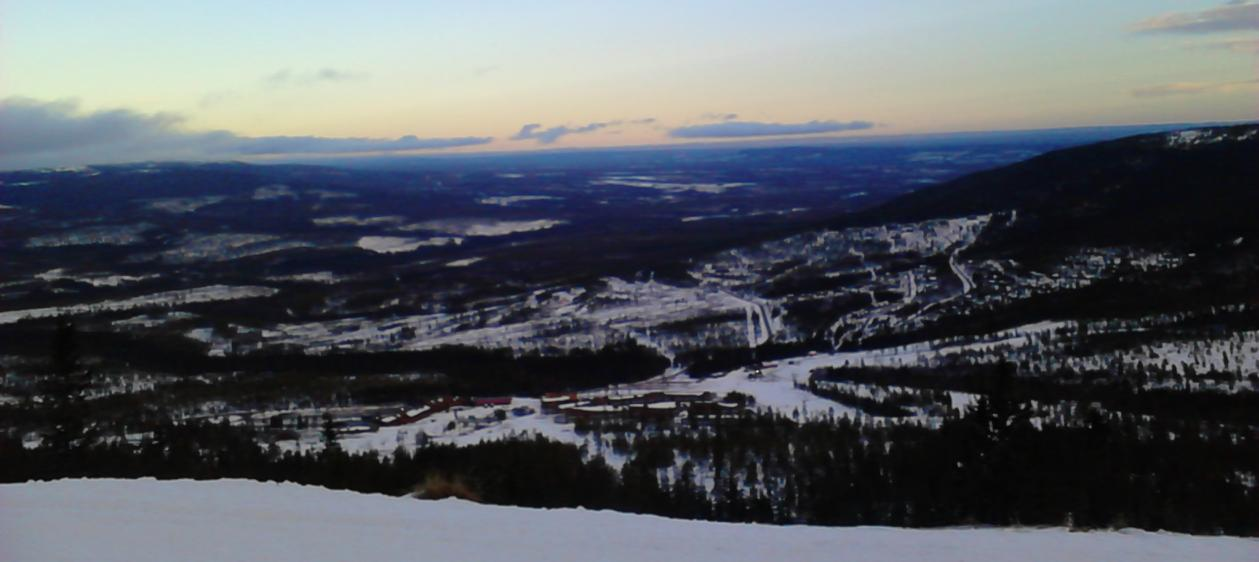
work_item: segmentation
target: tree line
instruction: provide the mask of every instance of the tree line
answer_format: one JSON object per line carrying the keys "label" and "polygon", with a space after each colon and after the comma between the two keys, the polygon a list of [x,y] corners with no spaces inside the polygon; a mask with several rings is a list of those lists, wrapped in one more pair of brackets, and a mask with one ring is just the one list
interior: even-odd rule
{"label": "tree line", "polygon": [[[540,439],[511,439],[464,447],[433,445],[386,454],[344,452],[334,445],[320,451],[292,452],[259,445],[259,436],[245,428],[200,424],[162,424],[137,443],[103,433],[92,439],[52,439],[28,449],[13,435],[0,436],[0,482],[73,477],[243,478],[292,482],[391,495],[426,493],[432,482],[456,482],[472,498],[489,503],[538,507],[583,507],[722,521],[926,527],[974,524],[1009,525],[1063,525],[1079,528],[1132,527],[1193,533],[1259,535],[1259,495],[1254,484],[1259,448],[1255,434],[1208,423],[1145,421],[1140,416],[1096,413],[1082,428],[1030,424],[1025,403],[984,398],[963,417],[946,420],[937,430],[913,423],[873,424],[841,417],[800,422],[778,414],[750,414],[720,423],[688,422],[616,436],[628,444],[620,471],[581,447]],[[593,426],[597,438],[611,437]]]}

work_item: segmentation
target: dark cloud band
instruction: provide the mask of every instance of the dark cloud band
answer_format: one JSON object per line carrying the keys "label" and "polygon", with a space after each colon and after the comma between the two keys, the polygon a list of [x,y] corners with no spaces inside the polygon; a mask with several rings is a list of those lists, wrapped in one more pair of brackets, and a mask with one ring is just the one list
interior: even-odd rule
{"label": "dark cloud band", "polygon": [[510,140],[520,141],[525,140],[534,140],[541,144],[550,144],[567,135],[593,132],[611,126],[619,124],[621,122],[597,122],[577,127],[560,126],[544,128],[538,123],[525,124],[517,133],[510,137]]}
{"label": "dark cloud band", "polygon": [[1259,30],[1259,3],[1247,1],[1245,2],[1231,2],[1225,5],[1203,11],[1170,13],[1140,21],[1133,27],[1136,31],[1144,33],[1206,33],[1247,30]]}
{"label": "dark cloud band", "polygon": [[668,133],[675,138],[738,138],[772,136],[805,135],[869,129],[874,128],[874,123],[867,121],[851,121],[847,122],[815,120],[801,123],[769,123],[742,121],[731,121],[682,127],[673,129]]}
{"label": "dark cloud band", "polygon": [[246,137],[227,131],[190,132],[182,129],[183,118],[173,114],[145,114],[123,109],[83,113],[74,102],[45,102],[11,97],[0,104],[0,167],[19,167],[167,159],[196,159],[240,156],[373,153],[439,149],[479,145],[491,142],[489,137],[421,138],[411,135],[396,139],[340,138],[305,136]]}

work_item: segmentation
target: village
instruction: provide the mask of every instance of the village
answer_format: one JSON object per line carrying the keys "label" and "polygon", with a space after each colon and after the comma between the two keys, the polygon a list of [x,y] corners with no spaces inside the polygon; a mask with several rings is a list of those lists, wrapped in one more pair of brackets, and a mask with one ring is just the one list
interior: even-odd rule
{"label": "village", "polygon": [[733,419],[756,404],[754,398],[734,392],[719,395],[715,392],[690,390],[668,391],[606,390],[597,392],[549,393],[538,398],[502,396],[490,397],[439,397],[411,406],[370,407],[366,406],[278,411],[222,413],[200,417],[210,421],[254,428],[263,442],[291,451],[320,450],[334,436],[338,446],[347,451],[390,453],[400,447],[407,450],[438,444],[468,445],[494,439],[540,437],[580,445],[588,445],[581,428],[592,423],[631,424],[636,427],[667,426],[683,419],[691,423],[711,424]]}

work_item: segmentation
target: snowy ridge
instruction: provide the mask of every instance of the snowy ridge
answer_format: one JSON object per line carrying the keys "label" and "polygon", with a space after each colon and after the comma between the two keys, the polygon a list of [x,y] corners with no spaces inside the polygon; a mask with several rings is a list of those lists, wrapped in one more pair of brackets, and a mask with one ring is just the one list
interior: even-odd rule
{"label": "snowy ridge", "polygon": [[92,560],[96,561],[197,560],[531,560],[564,561],[721,560],[841,560],[852,561],[927,560],[942,562],[965,560],[1009,561],[1104,560],[1110,562],[1161,560],[1254,560],[1259,540],[1230,537],[1205,537],[1135,531],[1074,533],[1063,529],[952,529],[920,530],[874,527],[838,528],[754,525],[672,520],[661,517],[568,509],[545,510],[481,505],[455,500],[423,501],[302,486],[235,480],[211,481],[161,481],[145,480],[68,480],[0,485],[0,558],[8,560]]}

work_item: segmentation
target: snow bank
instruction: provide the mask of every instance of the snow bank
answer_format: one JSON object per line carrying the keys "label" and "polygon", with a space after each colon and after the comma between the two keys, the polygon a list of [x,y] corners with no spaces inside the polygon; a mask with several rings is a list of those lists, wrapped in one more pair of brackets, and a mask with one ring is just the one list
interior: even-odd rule
{"label": "snow bank", "polygon": [[67,480],[0,485],[0,560],[81,560],[138,562],[148,560],[545,560],[549,561],[738,560],[928,560],[939,562],[970,560],[1030,562],[1044,560],[1104,560],[1110,562],[1161,560],[1255,560],[1259,540],[1138,532],[1071,533],[1060,529],[1017,530],[987,529],[912,530],[870,527],[849,528],[783,527],[684,521],[619,513],[484,506],[456,500],[428,501],[359,494],[304,486],[243,481]]}

